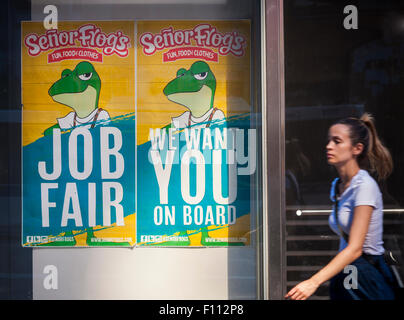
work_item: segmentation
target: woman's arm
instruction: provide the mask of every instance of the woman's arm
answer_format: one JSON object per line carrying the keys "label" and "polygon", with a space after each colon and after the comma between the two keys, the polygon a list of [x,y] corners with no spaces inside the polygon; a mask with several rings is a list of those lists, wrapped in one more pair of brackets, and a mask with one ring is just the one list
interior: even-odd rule
{"label": "woman's arm", "polygon": [[321,284],[325,282],[343,270],[349,264],[361,256],[363,244],[367,233],[373,208],[372,206],[363,205],[355,207],[353,220],[350,231],[349,238],[349,242],[346,248],[339,252],[328,264],[309,279],[300,283],[290,290],[285,296],[285,298],[290,298],[294,300],[305,300],[313,294]]}

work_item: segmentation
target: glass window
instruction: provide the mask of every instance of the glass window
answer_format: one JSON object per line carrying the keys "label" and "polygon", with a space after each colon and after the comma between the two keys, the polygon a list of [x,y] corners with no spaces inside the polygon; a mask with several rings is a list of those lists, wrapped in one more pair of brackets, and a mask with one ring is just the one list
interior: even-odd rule
{"label": "glass window", "polygon": [[5,145],[1,158],[1,218],[0,298],[37,299],[256,299],[260,297],[260,221],[262,215],[261,104],[260,94],[261,66],[261,22],[260,1],[187,0],[75,1],[55,0],[50,7],[45,0],[7,2],[6,19],[0,19],[8,40],[1,46],[2,120],[1,132]]}
{"label": "glass window", "polygon": [[[401,107],[403,80],[403,60],[402,56],[404,7],[400,3],[392,1],[379,2],[369,1],[355,1],[358,12],[358,29],[344,29],[344,4],[333,1],[295,1],[285,1],[285,80],[286,102],[286,174],[287,282],[288,289],[313,274],[331,260],[338,250],[338,238],[327,225],[331,207],[329,193],[332,181],[338,174],[326,161],[325,148],[329,126],[338,119],[349,117],[358,117],[365,112],[371,113],[375,118],[379,135],[392,154],[394,163],[394,171],[385,184],[380,185],[384,199],[384,246],[391,249],[401,258],[404,248],[403,237],[404,223],[403,181],[404,176],[402,143],[404,136],[401,121],[404,115]],[[328,282],[316,292],[312,299],[329,299]]]}

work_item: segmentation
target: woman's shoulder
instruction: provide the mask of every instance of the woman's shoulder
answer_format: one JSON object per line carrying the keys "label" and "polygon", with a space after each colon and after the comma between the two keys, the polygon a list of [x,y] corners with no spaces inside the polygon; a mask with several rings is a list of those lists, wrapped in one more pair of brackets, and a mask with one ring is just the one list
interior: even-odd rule
{"label": "woman's shoulder", "polygon": [[[378,184],[374,178],[365,170],[361,169],[355,176],[352,180],[350,185],[349,188],[350,189],[354,192],[358,191],[369,192],[369,194],[374,194],[374,192],[380,192],[380,190]],[[339,178],[335,178],[331,183],[330,196],[331,201],[335,201],[336,193],[336,186],[339,181]]]}
{"label": "woman's shoulder", "polygon": [[352,188],[363,189],[373,190],[376,191],[380,191],[379,188],[378,184],[374,178],[365,170],[361,169],[357,175],[355,177],[352,182]]}
{"label": "woman's shoulder", "polygon": [[352,185],[369,184],[377,184],[376,180],[368,173],[368,171],[361,169],[352,181]]}

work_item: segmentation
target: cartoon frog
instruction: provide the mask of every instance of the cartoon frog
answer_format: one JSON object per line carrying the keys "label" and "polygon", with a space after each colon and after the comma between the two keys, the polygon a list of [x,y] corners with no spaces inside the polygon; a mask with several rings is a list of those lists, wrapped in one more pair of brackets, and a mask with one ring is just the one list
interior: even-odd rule
{"label": "cartoon frog", "polygon": [[66,69],[62,71],[61,78],[54,83],[50,88],[48,93],[55,102],[68,106],[74,110],[64,117],[57,119],[57,124],[45,130],[44,135],[48,135],[52,134],[53,129],[58,128],[65,130],[73,128],[79,125],[90,124],[86,127],[94,127],[96,121],[101,120],[110,120],[108,112],[98,107],[99,98],[101,86],[101,80],[93,65],[89,62],[83,61],[77,64],[74,70]]}
{"label": "cartoon frog", "polygon": [[[214,107],[214,99],[216,88],[216,79],[208,64],[203,61],[195,61],[188,70],[181,68],[177,71],[176,77],[167,84],[163,90],[163,92],[169,100],[176,103],[184,106],[189,110],[177,117],[172,118],[172,123],[164,128],[172,127],[179,129],[194,126],[205,128],[209,127],[212,120],[218,120],[226,118],[224,114],[220,109]],[[243,245],[243,243],[229,243],[225,241],[219,241],[215,239],[209,241],[210,238],[207,226],[200,229],[201,235],[201,244],[204,246],[216,246]],[[182,241],[167,241],[164,245],[183,245],[185,246],[190,244],[189,235],[187,231],[181,231],[178,236],[187,239]]]}
{"label": "cartoon frog", "polygon": [[189,110],[177,117],[172,118],[171,127],[180,129],[198,124],[203,124],[203,127],[209,127],[212,120],[224,119],[225,115],[221,110],[213,107],[214,98],[216,89],[216,79],[208,64],[203,61],[195,61],[188,70],[181,68],[177,71],[177,76],[167,84],[162,92],[167,96],[168,100],[184,106]]}

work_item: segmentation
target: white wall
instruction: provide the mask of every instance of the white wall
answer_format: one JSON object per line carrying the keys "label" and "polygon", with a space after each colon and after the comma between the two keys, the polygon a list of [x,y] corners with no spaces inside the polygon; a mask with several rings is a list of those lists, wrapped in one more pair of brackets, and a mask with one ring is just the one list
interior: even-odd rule
{"label": "white wall", "polygon": [[[33,250],[33,299],[252,299],[256,298],[256,248],[125,248],[38,248]],[[145,0],[133,1],[129,0],[109,1],[97,0],[88,2],[92,5],[82,5],[80,1],[53,0],[51,3],[57,6],[60,20],[155,19],[251,19],[251,1],[237,0],[200,0],[203,4],[191,5],[189,0],[153,0],[149,6]],[[44,282],[47,276],[43,271],[48,264],[57,267],[57,289],[45,289]],[[41,0],[32,0],[32,20],[40,21],[44,18],[43,7],[50,2]]]}
{"label": "white wall", "polygon": [[[34,299],[180,299],[251,299],[256,297],[255,288],[255,254],[253,248],[136,248],[132,249],[122,248],[106,248],[44,249],[33,249],[33,285]],[[46,285],[49,275],[45,270],[48,265],[56,266],[57,270],[57,288],[50,288]]]}

